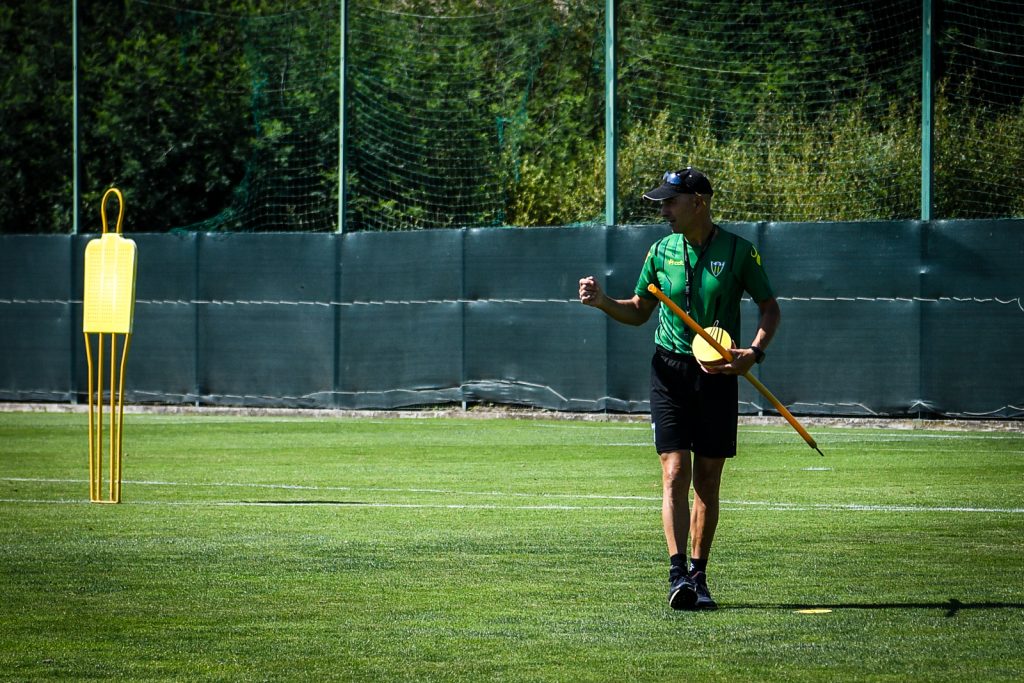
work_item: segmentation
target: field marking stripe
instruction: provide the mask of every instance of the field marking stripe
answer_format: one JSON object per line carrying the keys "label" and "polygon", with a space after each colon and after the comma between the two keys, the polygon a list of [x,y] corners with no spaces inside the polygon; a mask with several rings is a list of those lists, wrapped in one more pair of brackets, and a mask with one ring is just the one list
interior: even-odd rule
{"label": "field marking stripe", "polygon": [[649,512],[659,509],[652,506],[618,506],[528,505],[470,504],[432,504],[410,503],[369,502],[305,501],[220,501],[209,503],[216,506],[265,507],[299,507],[312,506],[331,507],[421,509],[480,510],[548,511],[582,511],[591,510],[614,511],[636,511]]}
{"label": "field marking stripe", "polygon": [[[996,432],[931,431],[912,429],[855,427],[835,427],[831,425],[820,425],[808,430],[824,437],[874,441],[880,438],[893,439],[990,440],[1024,440],[1024,433],[1012,432]],[[534,427],[544,429],[585,430],[598,431],[610,430],[643,431],[648,432],[652,429],[647,421],[629,425],[611,425],[603,423],[572,424],[550,423],[537,423]],[[777,427],[765,428],[761,426],[739,425],[740,434],[756,434],[775,435],[787,433],[789,426],[781,422]],[[875,431],[875,434],[865,434],[864,431]],[[852,434],[849,430],[858,430]]]}
{"label": "field marking stripe", "polygon": [[1001,508],[954,506],[929,506],[888,504],[884,505],[848,503],[793,503],[758,501],[731,501],[721,500],[721,506],[729,505],[740,506],[736,509],[748,508],[767,509],[775,511],[798,510],[889,512],[947,512],[1024,514],[1024,508]]}
{"label": "field marking stripe", "polygon": [[[190,483],[182,481],[142,481],[126,479],[121,483],[144,486],[183,486],[191,488],[209,487],[240,488],[267,488],[277,490],[323,490],[328,493],[334,490],[357,490],[381,494],[436,494],[444,496],[481,496],[497,498],[507,497],[514,498],[565,498],[579,500],[618,501],[661,501],[660,497],[646,496],[616,496],[596,494],[526,494],[519,492],[502,492],[502,490],[455,490],[448,488],[404,488],[380,486],[321,486],[285,483],[242,483],[226,481],[207,481],[200,483]],[[26,483],[88,483],[88,479],[55,479],[24,477],[0,477],[0,481],[18,481]]]}
{"label": "field marking stripe", "polygon": [[[438,489],[354,487],[327,487],[281,484],[254,484],[225,482],[196,484],[160,481],[125,481],[124,484],[138,485],[188,487],[217,487],[280,490],[369,492],[380,493],[437,494],[455,496],[473,496],[521,498],[553,498],[577,500],[630,500],[644,502],[660,502],[662,498],[651,496],[621,496],[594,494],[575,494],[457,491]],[[780,511],[814,511],[918,512],[1024,514],[1024,508],[1009,508],[956,506],[882,505],[851,503],[792,503],[772,501],[721,500],[721,506],[727,510],[754,509]],[[294,506],[319,504],[340,506],[429,508],[448,509],[511,509],[532,510],[555,509],[596,509],[637,510],[660,509],[646,506],[548,505],[452,504],[365,502],[340,503],[336,501],[269,501],[265,502],[225,501],[183,501],[176,504],[245,505],[285,505]],[[83,479],[46,479],[6,477],[0,481],[47,483],[88,483]],[[0,503],[39,502],[79,502],[71,500],[54,500],[0,499]],[[152,504],[166,504],[155,500]]]}
{"label": "field marking stripe", "polygon": [[[196,507],[204,506],[215,507],[326,507],[371,508],[478,510],[549,511],[585,511],[589,510],[612,511],[638,511],[648,513],[661,508],[652,506],[550,505],[453,504],[435,504],[346,501],[207,501],[200,500],[186,501],[152,501],[128,500],[122,501],[121,505],[138,506]],[[90,500],[84,499],[0,499],[0,504],[77,505],[90,505]]]}
{"label": "field marking stripe", "polygon": [[[416,509],[540,511],[634,511],[652,513],[660,511],[660,506],[624,505],[532,505],[407,503],[344,501],[209,501],[198,500],[188,501],[147,501],[133,500],[122,503],[129,505],[181,507],[198,506],[229,507],[331,507]],[[919,506],[848,504],[761,503],[742,501],[723,501],[721,510],[733,512],[764,510],[779,512],[843,511],[858,512],[974,513],[1005,514],[1024,514],[1024,508],[927,507]],[[89,505],[89,500],[83,499],[0,499],[0,504]]]}

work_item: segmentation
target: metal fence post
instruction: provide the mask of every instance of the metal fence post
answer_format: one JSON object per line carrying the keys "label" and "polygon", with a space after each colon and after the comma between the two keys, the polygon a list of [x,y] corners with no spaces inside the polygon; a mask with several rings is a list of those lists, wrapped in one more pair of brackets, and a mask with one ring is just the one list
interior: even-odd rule
{"label": "metal fence post", "polygon": [[932,0],[922,0],[922,70],[921,93],[921,221],[930,221],[933,205],[932,187],[933,157],[932,147],[933,137],[933,116],[934,112],[932,70],[933,26]]}
{"label": "metal fence post", "polygon": [[338,98],[339,118],[338,143],[339,147],[338,168],[338,221],[336,232],[343,233],[346,207],[346,157],[345,153],[346,123],[345,111],[346,107],[346,87],[347,81],[346,72],[347,18],[347,0],[340,0],[339,39],[339,94]]}
{"label": "metal fence post", "polygon": [[617,221],[616,207],[617,203],[617,121],[616,88],[616,0],[606,0],[605,25],[605,90],[606,94],[605,121],[605,151],[606,155],[605,166],[605,224],[612,227]]}

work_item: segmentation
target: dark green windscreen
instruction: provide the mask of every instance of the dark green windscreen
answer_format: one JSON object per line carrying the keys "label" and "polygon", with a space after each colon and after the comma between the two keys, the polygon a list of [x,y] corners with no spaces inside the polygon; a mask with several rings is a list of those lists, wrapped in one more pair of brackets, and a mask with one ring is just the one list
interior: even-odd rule
{"label": "dark green windscreen", "polygon": [[[577,301],[578,278],[593,273],[613,297],[630,298],[647,248],[664,233],[664,226],[438,230],[347,234],[126,234],[138,243],[137,304],[127,375],[128,402],[141,403],[379,409],[470,403],[515,404],[558,410],[645,412],[655,321],[638,328],[621,325]],[[756,375],[795,413],[808,415],[998,417],[1024,417],[1024,361],[1011,349],[1024,332],[1021,265],[1024,254],[1024,223],[1018,220],[980,221],[726,224],[758,247],[783,310],[783,323]],[[81,324],[81,267],[87,236],[1,236],[0,241],[0,401],[84,401],[86,379]],[[741,413],[756,414],[767,405],[760,395],[741,381]],[[758,309],[749,299],[743,306],[742,344],[750,342]]]}

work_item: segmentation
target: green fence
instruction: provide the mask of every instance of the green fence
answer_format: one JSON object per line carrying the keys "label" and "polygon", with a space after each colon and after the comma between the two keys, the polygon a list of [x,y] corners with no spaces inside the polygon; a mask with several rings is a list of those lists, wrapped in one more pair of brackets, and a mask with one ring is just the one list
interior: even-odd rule
{"label": "green fence", "polygon": [[[653,349],[653,322],[638,329],[617,324],[575,300],[579,276],[597,274],[611,293],[626,296],[634,286],[647,247],[665,232],[663,226],[527,229],[478,229],[346,234],[131,234],[139,249],[135,330],[127,372],[127,399],[136,403],[375,409],[442,404],[512,403],[557,410],[646,412],[648,363]],[[788,407],[799,414],[979,417],[1024,417],[1024,362],[1009,347],[1024,331],[1020,256],[1024,251],[1024,223],[1007,220],[831,224],[748,223],[727,226],[758,245],[783,309],[783,324],[758,375]],[[83,401],[86,383],[81,324],[81,273],[86,236],[2,236],[0,248],[0,401]],[[759,413],[764,401],[746,385],[741,390],[741,412]],[[752,334],[756,305],[744,306],[744,338]]]}

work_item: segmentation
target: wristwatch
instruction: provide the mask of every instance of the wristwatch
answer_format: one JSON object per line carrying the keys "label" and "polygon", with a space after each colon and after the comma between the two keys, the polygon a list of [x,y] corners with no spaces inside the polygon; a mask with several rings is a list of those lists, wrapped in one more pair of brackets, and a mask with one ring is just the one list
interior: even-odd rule
{"label": "wristwatch", "polygon": [[753,345],[749,348],[755,353],[755,362],[758,364],[762,363],[765,357],[765,353],[759,346]]}

